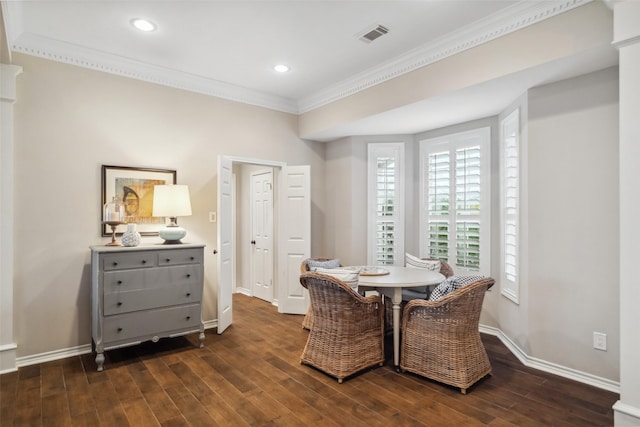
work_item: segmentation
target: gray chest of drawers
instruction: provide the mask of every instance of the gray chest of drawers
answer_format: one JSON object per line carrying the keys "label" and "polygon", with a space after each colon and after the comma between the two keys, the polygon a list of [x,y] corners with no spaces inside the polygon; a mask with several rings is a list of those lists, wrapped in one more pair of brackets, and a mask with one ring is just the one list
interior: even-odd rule
{"label": "gray chest of drawers", "polygon": [[194,244],[176,245],[153,245],[133,247],[92,246],[92,336],[95,348],[98,371],[103,371],[105,350],[134,345],[148,340],[157,341],[161,338],[178,336],[199,331],[200,348],[204,345],[204,325],[202,321],[203,267],[204,245]]}

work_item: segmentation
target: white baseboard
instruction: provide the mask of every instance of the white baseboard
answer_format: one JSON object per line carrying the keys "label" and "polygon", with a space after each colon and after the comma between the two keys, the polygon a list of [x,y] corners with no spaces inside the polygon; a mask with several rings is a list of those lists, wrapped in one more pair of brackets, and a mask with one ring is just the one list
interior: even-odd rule
{"label": "white baseboard", "polygon": [[640,408],[624,403],[619,400],[613,405],[614,415],[614,426],[640,426]]}
{"label": "white baseboard", "polygon": [[204,326],[205,330],[208,329],[216,328],[218,323],[217,319],[214,320],[204,321]]}
{"label": "white baseboard", "polygon": [[[21,367],[58,360],[64,358],[77,356],[93,352],[92,351],[92,346],[89,344],[70,348],[52,351],[29,356],[16,358],[16,368],[0,372],[0,374],[14,371]],[[203,322],[205,330],[217,327],[217,319]]]}
{"label": "white baseboard", "polygon": [[252,295],[251,291],[249,289],[242,287],[236,287],[234,293],[239,293],[251,297]]}
{"label": "white baseboard", "polygon": [[480,325],[480,332],[492,335],[497,336],[501,341],[516,357],[523,365],[546,372],[553,374],[619,394],[620,392],[620,383],[570,368],[529,356],[523,351],[510,339],[500,330],[496,328]]}
{"label": "white baseboard", "polygon": [[91,344],[90,344],[64,349],[56,350],[39,354],[16,358],[16,367],[20,367],[53,361],[69,357],[73,357],[89,353],[93,350]]}
{"label": "white baseboard", "polygon": [[0,346],[0,374],[1,374],[17,371],[16,360],[16,354],[17,346],[15,343],[13,343]]}
{"label": "white baseboard", "polygon": [[[236,287],[234,293],[237,293],[245,295],[251,297],[253,297],[251,290],[243,287]],[[271,301],[271,304],[277,307],[278,305],[278,301],[279,300],[275,299]]]}

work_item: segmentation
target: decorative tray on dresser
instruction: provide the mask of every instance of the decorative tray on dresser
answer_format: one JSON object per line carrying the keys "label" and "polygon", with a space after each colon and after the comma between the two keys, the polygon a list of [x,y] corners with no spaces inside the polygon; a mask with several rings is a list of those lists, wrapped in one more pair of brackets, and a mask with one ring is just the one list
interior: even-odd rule
{"label": "decorative tray on dresser", "polygon": [[150,340],[155,342],[164,337],[171,337],[199,332],[200,348],[204,345],[204,325],[202,321],[202,309],[204,244],[188,244],[174,245],[143,245],[135,247],[105,246],[92,246],[92,337],[96,353],[97,370],[102,372],[105,358],[104,351],[137,344]]}

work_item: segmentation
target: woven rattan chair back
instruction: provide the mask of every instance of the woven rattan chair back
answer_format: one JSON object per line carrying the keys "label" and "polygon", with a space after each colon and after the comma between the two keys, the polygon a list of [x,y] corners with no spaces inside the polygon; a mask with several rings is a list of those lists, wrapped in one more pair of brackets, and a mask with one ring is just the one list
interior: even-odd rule
{"label": "woven rattan chair back", "polygon": [[[302,323],[302,327],[309,330],[313,327],[313,313],[310,305],[304,318]],[[309,271],[309,261],[312,260],[321,262],[330,260],[330,258],[309,258],[302,261],[300,267],[300,273],[303,274]]]}
{"label": "woven rattan chair back", "polygon": [[300,267],[300,272],[301,274],[305,273],[309,271],[309,261],[315,261],[322,262],[329,261],[332,259],[328,258],[309,258],[302,261]]}
{"label": "woven rattan chair back", "polygon": [[313,328],[309,332],[309,336],[301,357],[301,363],[310,365],[336,378],[341,383],[344,378],[370,367],[377,365],[381,366],[384,362],[383,305],[379,296],[375,295],[364,297],[353,290],[350,286],[331,276],[311,272],[300,275],[300,283],[309,291],[314,318]]}
{"label": "woven rattan chair back", "polygon": [[486,290],[494,284],[494,278],[484,278],[463,287],[435,301],[415,299],[408,302],[404,310],[402,322],[402,342],[400,368],[404,371],[408,371],[461,389],[462,394],[466,394],[467,389],[482,378],[491,373],[491,365],[479,333],[479,319]]}

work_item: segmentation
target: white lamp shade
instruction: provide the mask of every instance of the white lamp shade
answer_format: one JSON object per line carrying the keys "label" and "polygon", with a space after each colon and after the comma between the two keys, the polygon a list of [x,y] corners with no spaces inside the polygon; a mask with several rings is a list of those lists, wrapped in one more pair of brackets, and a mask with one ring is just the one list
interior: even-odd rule
{"label": "white lamp shade", "polygon": [[169,217],[188,216],[192,215],[188,185],[157,185],[154,186],[153,207],[153,216],[162,217]]}

